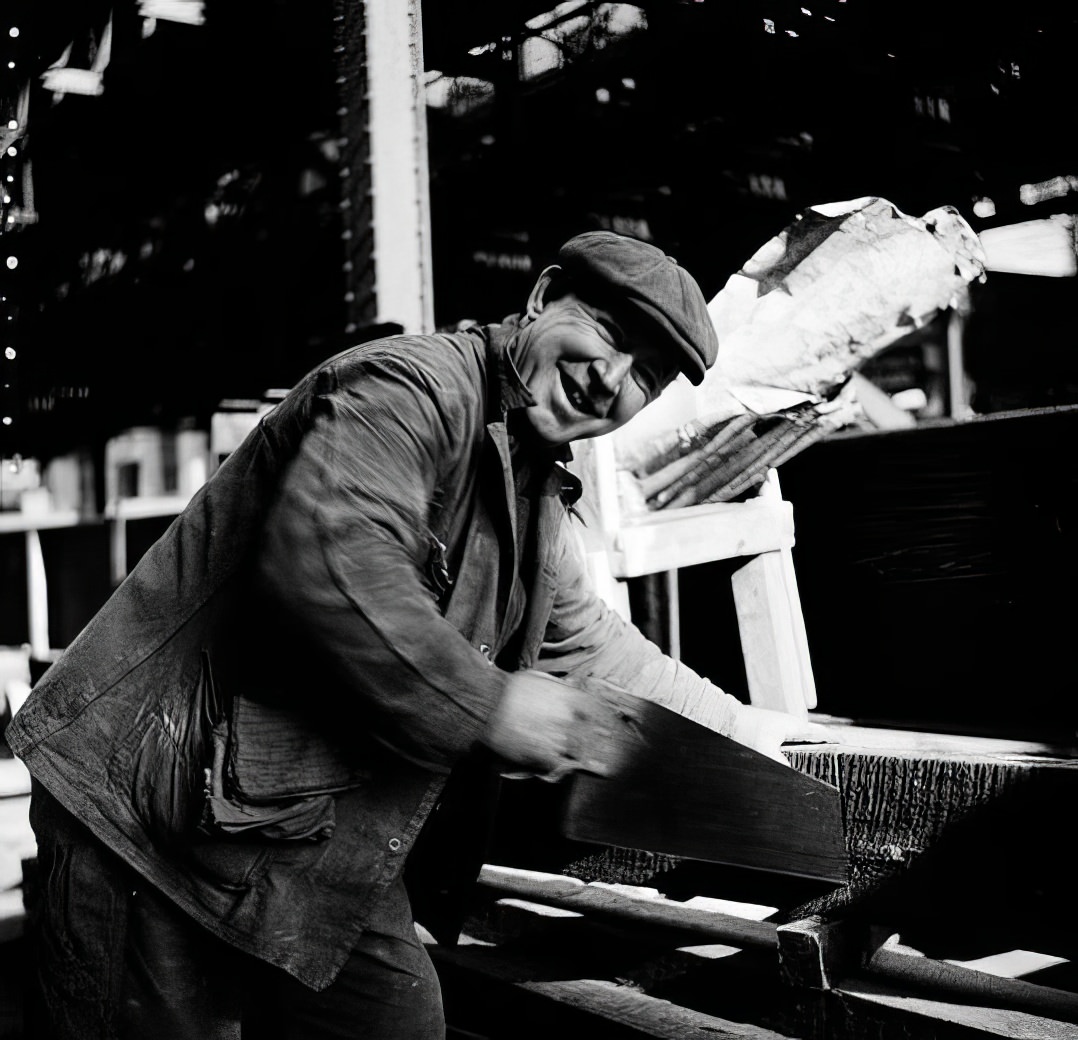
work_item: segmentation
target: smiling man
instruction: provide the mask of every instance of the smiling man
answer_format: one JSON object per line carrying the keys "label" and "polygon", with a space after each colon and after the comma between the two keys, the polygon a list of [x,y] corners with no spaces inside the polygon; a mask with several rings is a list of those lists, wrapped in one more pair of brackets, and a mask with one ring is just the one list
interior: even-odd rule
{"label": "smiling man", "polygon": [[606,232],[589,232],[573,238],[559,250],[558,264],[544,270],[532,291],[516,337],[508,350],[519,376],[535,403],[526,410],[526,421],[539,438],[553,445],[601,435],[621,426],[660,394],[681,370],[696,384],[716,358],[718,344],[700,291],[692,277],[655,246]]}
{"label": "smiling man", "polygon": [[686,271],[652,245],[600,231],[572,238],[538,279],[522,315],[452,335],[398,336],[353,347],[312,370],[233,453],[35,688],[5,734],[34,777],[31,815],[38,841],[40,897],[32,912],[42,1037],[432,1038],[445,1035],[438,980],[415,931],[402,869],[449,779],[479,757],[499,770],[557,780],[580,768],[603,770],[603,683],[671,706],[750,747],[776,757],[781,741],[810,735],[804,722],[744,704],[665,655],[595,597],[575,548],[569,508],[581,489],[562,464],[572,441],[610,432],[640,412],[680,371],[699,383],[719,348],[699,288]]}

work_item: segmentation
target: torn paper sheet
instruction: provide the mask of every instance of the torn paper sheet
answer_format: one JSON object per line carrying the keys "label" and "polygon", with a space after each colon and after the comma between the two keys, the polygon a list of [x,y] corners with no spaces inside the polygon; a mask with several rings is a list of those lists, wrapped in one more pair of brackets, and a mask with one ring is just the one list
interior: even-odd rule
{"label": "torn paper sheet", "polygon": [[919,218],[907,216],[883,198],[866,198],[812,207],[753,256],[708,305],[720,341],[719,359],[700,387],[701,414],[728,409],[728,393],[757,415],[780,410],[808,401],[819,402],[832,394],[857,366],[957,301],[971,281],[984,279],[985,256],[977,236],[953,206],[939,207]]}
{"label": "torn paper sheet", "polygon": [[755,253],[708,304],[720,343],[717,362],[696,389],[676,383],[648,411],[647,421],[634,421],[615,434],[623,512],[732,500],[758,486],[768,472],[825,435],[859,419],[862,413],[850,378],[862,363],[964,299],[970,281],[985,279],[985,253],[977,236],[953,207],[939,207],[919,218],[905,215],[884,198],[869,197],[810,208]]}

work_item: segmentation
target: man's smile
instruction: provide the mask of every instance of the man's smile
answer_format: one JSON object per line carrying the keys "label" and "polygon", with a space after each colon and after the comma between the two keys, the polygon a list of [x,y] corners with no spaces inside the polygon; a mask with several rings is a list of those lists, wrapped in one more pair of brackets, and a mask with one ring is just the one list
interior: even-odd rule
{"label": "man's smile", "polygon": [[565,397],[573,408],[580,413],[589,417],[594,417],[598,414],[594,402],[586,391],[567,373],[565,369],[559,366],[559,376]]}

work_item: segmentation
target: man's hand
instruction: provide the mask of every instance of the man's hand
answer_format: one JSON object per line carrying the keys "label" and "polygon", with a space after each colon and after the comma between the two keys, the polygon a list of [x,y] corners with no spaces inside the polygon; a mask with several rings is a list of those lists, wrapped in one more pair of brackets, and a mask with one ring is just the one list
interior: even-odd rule
{"label": "man's hand", "polygon": [[488,724],[483,742],[510,765],[506,773],[519,773],[555,782],[576,771],[606,774],[610,766],[602,758],[611,751],[610,733],[623,713],[622,699],[596,688],[583,689],[541,672],[526,670],[511,674],[503,697]]}
{"label": "man's hand", "polygon": [[731,739],[784,764],[789,764],[779,749],[784,742],[806,742],[821,743],[834,742],[836,738],[825,726],[779,711],[760,708],[752,705],[742,704],[735,717],[734,724],[729,734]]}

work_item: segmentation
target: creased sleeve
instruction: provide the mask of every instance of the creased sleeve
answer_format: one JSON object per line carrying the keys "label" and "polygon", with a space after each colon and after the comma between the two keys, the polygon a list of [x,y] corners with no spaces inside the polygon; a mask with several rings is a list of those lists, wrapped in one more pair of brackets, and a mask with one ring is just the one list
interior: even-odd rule
{"label": "creased sleeve", "polygon": [[558,583],[556,596],[537,668],[568,677],[596,676],[619,687],[675,711],[722,734],[730,735],[741,702],[681,662],[674,660],[608,606],[594,593],[567,514],[558,531],[557,565]]}
{"label": "creased sleeve", "polygon": [[[285,474],[279,494],[268,517],[258,573],[262,590],[299,631],[351,704],[342,717],[374,739],[417,764],[444,773],[475,741],[504,690],[506,677],[444,619],[424,575],[430,550],[428,515],[439,468],[458,451],[468,426],[462,420],[471,388],[453,378],[451,365],[423,365],[410,358],[382,355],[351,374],[345,384],[320,398],[314,423]],[[348,733],[335,734],[347,743]]]}

